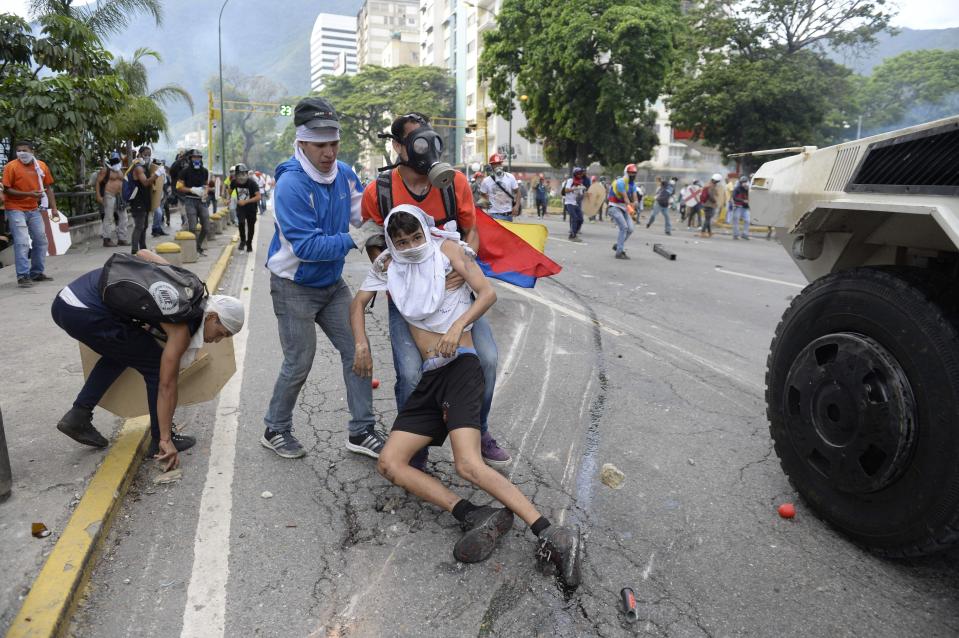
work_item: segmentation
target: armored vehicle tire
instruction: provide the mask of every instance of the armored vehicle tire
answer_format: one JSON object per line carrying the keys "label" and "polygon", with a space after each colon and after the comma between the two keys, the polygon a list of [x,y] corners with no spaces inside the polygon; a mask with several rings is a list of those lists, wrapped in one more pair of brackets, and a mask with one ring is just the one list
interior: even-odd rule
{"label": "armored vehicle tire", "polygon": [[821,517],[869,549],[887,556],[914,556],[935,552],[959,543],[959,324],[956,313],[957,289],[952,281],[912,269],[859,268],[826,276],[807,287],[790,305],[777,329],[767,362],[766,399],[771,435],[783,469],[798,492]]}

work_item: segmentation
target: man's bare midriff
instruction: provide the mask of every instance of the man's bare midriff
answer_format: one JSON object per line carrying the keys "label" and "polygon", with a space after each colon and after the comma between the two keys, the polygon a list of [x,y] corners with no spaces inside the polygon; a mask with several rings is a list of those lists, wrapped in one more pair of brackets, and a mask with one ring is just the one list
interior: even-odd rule
{"label": "man's bare midriff", "polygon": [[[424,361],[438,355],[435,349],[437,344],[443,335],[418,328],[410,324],[409,327],[414,340]],[[459,341],[459,346],[473,348],[473,342],[471,332],[464,332]]]}
{"label": "man's bare midriff", "polygon": [[105,183],[104,188],[105,193],[116,194],[120,193],[121,190],[123,177],[121,172],[109,170]]}

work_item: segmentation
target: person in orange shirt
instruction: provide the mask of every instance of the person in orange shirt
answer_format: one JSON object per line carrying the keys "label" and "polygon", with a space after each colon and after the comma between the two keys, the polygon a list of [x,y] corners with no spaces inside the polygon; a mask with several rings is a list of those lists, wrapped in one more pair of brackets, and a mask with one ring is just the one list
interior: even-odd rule
{"label": "person in orange shirt", "polygon": [[21,288],[30,288],[34,282],[50,281],[54,279],[44,274],[45,260],[48,246],[43,217],[49,207],[53,221],[60,221],[52,186],[54,180],[46,164],[34,157],[34,142],[20,141],[15,148],[17,158],[7,163],[4,168],[2,181],[5,193],[5,212],[14,239],[15,267],[18,284]]}
{"label": "person in orange shirt", "polygon": [[[418,143],[432,137],[432,144],[442,144],[440,138],[433,136],[427,117],[419,113],[411,113],[393,119],[388,137],[392,139],[393,151],[400,158],[395,167],[369,184],[364,191],[362,201],[363,220],[372,220],[381,226],[392,208],[401,204],[411,204],[425,211],[439,227],[454,221],[462,239],[477,253],[480,239],[476,226],[475,204],[468,179],[462,172],[454,171],[451,187],[438,189],[430,182],[427,159],[411,157],[411,149],[415,150]],[[495,387],[498,351],[490,326],[485,317],[481,317],[473,324],[472,335],[483,372],[485,387],[481,412],[481,451],[485,462],[495,468],[504,468],[512,462],[510,454],[499,446],[488,430],[488,419]],[[402,409],[421,378],[423,361],[410,333],[408,324],[390,300],[388,306],[391,344],[396,376],[394,391],[398,410]],[[428,453],[425,448],[413,458],[411,465],[425,471]],[[373,260],[383,251],[385,241],[378,244],[367,243],[368,256]],[[454,290],[465,281],[454,271],[447,276],[447,287]],[[434,148],[429,154],[433,160],[438,160],[439,152]]]}

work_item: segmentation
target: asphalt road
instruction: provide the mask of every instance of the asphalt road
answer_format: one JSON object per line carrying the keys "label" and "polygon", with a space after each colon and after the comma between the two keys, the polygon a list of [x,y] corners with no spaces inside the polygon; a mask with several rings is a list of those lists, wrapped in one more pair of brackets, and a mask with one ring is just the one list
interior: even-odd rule
{"label": "asphalt road", "polygon": [[[581,244],[566,242],[563,222],[553,218],[548,253],[565,267],[561,274],[529,291],[497,285],[499,301],[489,313],[499,345],[499,378],[490,429],[516,459],[507,473],[552,519],[582,526],[587,546],[583,585],[571,596],[535,569],[533,536],[518,523],[489,561],[469,567],[455,562],[450,551],[459,531],[451,516],[406,495],[377,475],[373,461],[345,450],[347,410],[338,357],[321,333],[315,363],[295,414],[297,435],[310,452],[303,460],[284,460],[259,446],[262,421],[281,358],[263,263],[271,224],[260,224],[257,254],[236,256],[223,288],[251,298],[248,328],[236,345],[241,369],[218,403],[182,410],[177,418],[200,442],[183,460],[184,478],[179,484],[155,486],[156,464],[145,463],[128,496],[71,630],[74,636],[317,636],[955,636],[959,631],[959,551],[912,561],[887,561],[862,551],[821,522],[797,499],[772,452],[762,398],[766,351],[780,314],[805,283],[780,246],[763,238],[734,242],[726,235],[698,241],[686,230],[639,229],[627,245],[632,261],[613,260],[614,226],[587,222]],[[395,415],[384,303],[378,303],[369,324],[380,386],[374,393],[377,416],[386,429]],[[485,501],[452,472],[448,448],[432,454],[433,471],[462,495]],[[619,590],[631,586],[640,600],[640,621],[629,625],[618,608]],[[613,463],[627,475],[622,489],[611,489],[598,480],[604,463]],[[344,275],[355,286],[366,269],[366,260],[354,252]],[[780,520],[775,507],[785,501],[797,502],[796,519]],[[654,240],[679,255],[673,263],[652,252]]]}

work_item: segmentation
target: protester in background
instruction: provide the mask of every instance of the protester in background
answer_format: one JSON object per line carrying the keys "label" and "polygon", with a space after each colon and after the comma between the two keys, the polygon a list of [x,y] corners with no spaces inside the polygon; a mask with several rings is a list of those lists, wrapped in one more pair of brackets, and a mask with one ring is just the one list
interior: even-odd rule
{"label": "protester in background", "polygon": [[738,183],[734,189],[732,195],[732,201],[733,209],[732,218],[733,240],[739,239],[740,228],[740,219],[743,223],[742,234],[742,240],[749,240],[750,213],[749,208],[749,177],[744,175],[739,178]]}
{"label": "protester in background", "polygon": [[30,288],[34,282],[49,281],[53,279],[44,273],[45,261],[48,245],[43,217],[49,207],[52,219],[58,222],[59,216],[52,187],[54,180],[47,165],[34,156],[35,145],[30,141],[20,141],[15,146],[16,158],[5,164],[2,181],[4,188],[5,212],[14,242],[16,276],[19,288]]}
{"label": "protester in background", "polygon": [[[175,207],[179,212],[180,218],[181,229],[187,230],[187,220],[185,212],[184,199],[179,193],[177,189],[177,185],[179,178],[179,172],[189,164],[189,151],[182,149],[178,149],[176,157],[169,169],[169,178],[171,186],[171,193],[169,207],[171,210]],[[189,230],[195,233],[195,228]]]}
{"label": "protester in background", "polygon": [[[218,342],[224,337],[236,334],[244,324],[244,309],[241,300],[223,295],[212,295],[203,302],[203,317],[192,323],[162,323],[151,327],[164,337],[162,346],[154,335],[108,308],[102,298],[99,284],[103,270],[99,268],[81,276],[62,289],[53,302],[51,312],[54,322],[72,337],[88,346],[101,357],[94,366],[70,409],[57,424],[57,429],[81,444],[102,448],[110,443],[92,426],[93,411],[106,392],[127,368],[133,368],[141,374],[146,384],[151,437],[147,455],[165,463],[165,471],[178,466],[178,452],[194,446],[195,438],[177,433],[173,428],[173,417],[177,402],[179,370],[191,364],[204,343]],[[166,260],[146,250],[140,250],[136,257],[158,264],[169,264]]]}
{"label": "protester in background", "polygon": [[484,200],[481,195],[480,188],[486,175],[480,171],[476,171],[473,175],[472,179],[470,182],[470,188],[474,202],[478,207],[486,209],[489,205],[489,202]]}
{"label": "protester in background", "polygon": [[237,165],[235,165],[230,167],[229,174],[226,184],[226,188],[228,204],[228,219],[227,223],[234,226],[237,222],[237,200],[234,194],[234,189],[236,178]]}
{"label": "protester in background", "polygon": [[[159,177],[162,182],[159,202],[153,213],[153,222],[151,231],[152,237],[157,237],[164,236],[168,234],[163,228],[164,214],[163,206],[164,198],[164,193],[169,177],[164,168],[163,174]],[[164,165],[158,160],[153,160],[159,175],[159,169]]]}
{"label": "protester in background", "polygon": [[654,197],[652,213],[645,225],[648,229],[655,220],[657,215],[661,213],[665,221],[665,235],[671,235],[671,223],[669,215],[669,211],[672,201],[672,196],[675,189],[675,177],[667,181],[662,177],[656,177],[657,189]]}
{"label": "protester in background", "polygon": [[693,228],[695,223],[695,228],[700,228],[702,224],[702,204],[700,199],[702,188],[700,180],[696,179],[687,187],[685,196],[683,201],[686,207],[686,216],[687,228]]}
{"label": "protester in background", "polygon": [[724,188],[722,184],[722,177],[718,172],[712,176],[709,184],[705,188],[705,192],[700,196],[700,200],[703,204],[704,220],[700,236],[704,238],[711,238],[713,234],[711,226],[711,222],[714,216],[720,208],[723,198]]}
{"label": "protester in background", "polygon": [[354,343],[349,324],[350,289],[342,278],[346,255],[356,247],[365,247],[373,223],[361,227],[361,199],[360,180],[349,165],[336,159],[339,148],[340,121],[332,106],[324,99],[315,97],[301,100],[294,109],[295,140],[293,157],[276,167],[275,230],[266,264],[271,273],[270,288],[284,358],[264,420],[266,428],[260,444],[284,458],[299,458],[307,452],[293,434],[293,413],[300,391],[312,368],[316,347],[316,327],[317,323],[339,353],[351,419],[346,449],[377,459],[386,438],[374,428],[371,382],[353,373]]}
{"label": "protester in background", "polygon": [[[260,193],[258,204],[259,214],[262,215],[266,210],[266,201],[267,197],[266,186],[267,182],[264,175],[259,171],[255,171],[252,178],[256,183]],[[250,237],[252,238],[252,225]]]}
{"label": "protester in background", "polygon": [[609,216],[616,224],[619,230],[617,241],[613,246],[615,253],[615,258],[626,260],[630,259],[625,251],[625,242],[633,232],[633,223],[629,216],[628,207],[637,203],[637,191],[636,182],[637,168],[635,164],[627,164],[624,169],[624,176],[614,181],[609,191],[608,199],[609,205]]}
{"label": "protester in background", "polygon": [[103,168],[98,172],[94,188],[96,200],[101,206],[102,217],[101,226],[101,235],[104,247],[129,246],[129,224],[126,207],[121,205],[121,194],[123,179],[122,163],[120,154],[114,150]]}
{"label": "protester in background", "polygon": [[544,174],[539,174],[538,181],[534,189],[534,195],[537,217],[543,218],[547,212],[548,196],[548,191],[545,182]]}
{"label": "protester in background", "polygon": [[258,182],[250,176],[247,166],[241,163],[235,166],[235,173],[230,193],[231,198],[235,198],[240,241],[238,250],[252,252],[252,243],[255,223],[257,219],[258,205],[262,198]]}
{"label": "protester in background", "polygon": [[131,253],[136,254],[139,250],[147,248],[146,241],[146,231],[152,196],[151,190],[157,179],[163,179],[164,171],[157,172],[152,176],[148,176],[152,157],[152,150],[147,146],[142,146],[138,151],[138,156],[134,161],[133,166],[129,169],[125,179],[132,182],[134,192],[128,201],[131,215],[134,222],[133,234],[131,244]]}
{"label": "protester in background", "polygon": [[489,163],[492,168],[493,174],[486,177],[482,182],[479,189],[482,198],[489,202],[488,213],[494,218],[506,221],[512,221],[513,217],[520,214],[521,197],[518,183],[514,176],[503,169],[503,157],[495,152],[489,159]]}
{"label": "protester in background", "polygon": [[209,173],[202,163],[202,153],[196,149],[192,149],[189,153],[189,163],[179,171],[175,188],[185,203],[187,221],[187,229],[196,233],[198,218],[201,227],[197,240],[197,253],[204,256],[203,243],[208,234],[209,220],[209,210],[203,201],[208,192]]}
{"label": "protester in background", "polygon": [[570,230],[568,240],[575,242],[580,242],[578,235],[583,223],[583,213],[581,205],[584,194],[590,184],[584,168],[574,167],[571,177],[564,182],[561,192],[563,196],[564,208],[564,221],[569,214]]}

